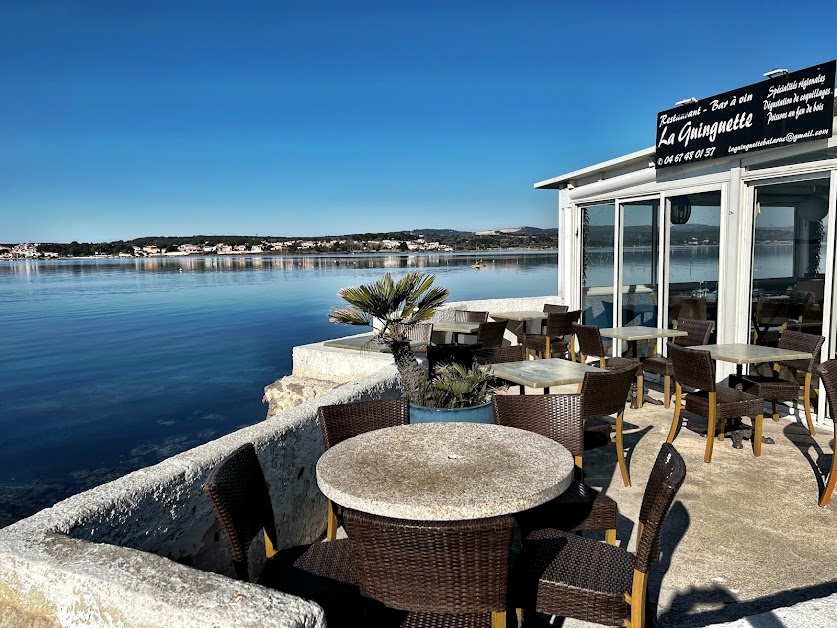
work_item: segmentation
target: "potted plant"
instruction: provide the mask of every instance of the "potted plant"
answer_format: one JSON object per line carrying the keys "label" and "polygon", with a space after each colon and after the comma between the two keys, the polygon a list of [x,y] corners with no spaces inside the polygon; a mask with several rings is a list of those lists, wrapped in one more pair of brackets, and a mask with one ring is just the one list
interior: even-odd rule
{"label": "potted plant", "polygon": [[[488,400],[490,375],[479,368],[465,368],[459,365],[442,366],[429,376],[417,361],[405,333],[409,327],[430,319],[449,294],[445,288],[433,287],[435,276],[412,271],[395,282],[388,272],[383,278],[365,285],[345,287],[338,291],[338,296],[348,303],[348,307],[336,308],[329,313],[329,322],[371,326],[374,330],[373,341],[385,343],[392,352],[405,391],[411,402],[411,422],[421,422],[442,420],[492,422],[491,406]],[[467,407],[471,412],[462,411]]]}

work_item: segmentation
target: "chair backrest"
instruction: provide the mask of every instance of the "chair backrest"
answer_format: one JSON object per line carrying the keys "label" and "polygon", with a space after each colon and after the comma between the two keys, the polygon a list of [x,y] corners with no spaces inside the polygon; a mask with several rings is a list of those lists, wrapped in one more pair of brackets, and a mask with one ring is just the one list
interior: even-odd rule
{"label": "chair backrest", "polygon": [[542,310],[544,313],[561,312],[568,312],[568,306],[564,305],[551,304],[545,303]]}
{"label": "chair backrest", "polygon": [[512,533],[513,519],[510,515],[474,520],[454,521],[414,521],[388,518],[346,508],[344,512],[344,525],[350,544],[361,593],[392,608],[416,612],[443,613],[473,613],[505,610],[507,601],[508,567]]}
{"label": "chair backrest", "polygon": [[522,361],[525,359],[524,354],[524,347],[521,345],[511,345],[502,347],[484,348],[476,353],[475,360],[480,364],[493,364]]}
{"label": "chair backrest", "polygon": [[664,521],[672,503],[686,476],[686,466],[682,457],[671,443],[663,443],[648,480],[641,505],[639,520],[642,525],[642,534],[638,540],[634,564],[634,569],[646,574],[659,555],[661,534]]}
{"label": "chair backrest", "polygon": [[715,391],[715,362],[711,357],[711,353],[707,351],[684,348],[667,342],[668,355],[672,361],[675,381],[680,385],[707,391]]}
{"label": "chair backrest", "polygon": [[265,478],[252,443],[246,443],[235,450],[220,462],[211,472],[203,488],[226,535],[238,579],[248,580],[248,549],[256,534],[263,529],[275,549],[278,545],[276,526],[271,500]]}
{"label": "chair backrest", "polygon": [[485,348],[502,347],[503,337],[509,320],[502,320],[495,322],[484,322],[480,323],[476,338],[476,342],[481,344]]}
{"label": "chair backrest", "polygon": [[581,310],[577,310],[570,312],[552,312],[548,314],[546,329],[546,335],[552,338],[565,336],[573,332],[573,323],[577,322],[581,315]]}
{"label": "chair backrest", "polygon": [[779,340],[778,347],[785,349],[809,352],[812,353],[812,358],[808,359],[794,360],[782,360],[777,363],[791,369],[813,374],[816,367],[820,362],[821,354],[821,349],[825,340],[824,337],[787,329],[782,332]]}
{"label": "chair backrest", "polygon": [[501,395],[497,394],[492,397],[495,422],[500,425],[522,429],[536,433],[556,441],[568,449],[573,456],[582,456],[584,449],[584,420],[581,413],[581,394],[513,395]]}
{"label": "chair backrest", "polygon": [[433,323],[417,323],[405,327],[404,330],[407,338],[412,341],[419,341],[425,345],[430,344],[433,327]]}
{"label": "chair backrest", "polygon": [[594,325],[582,325],[574,322],[571,327],[573,332],[576,336],[579,346],[579,352],[585,356],[600,357],[605,357],[605,352],[600,332],[598,327]]}
{"label": "chair backrest", "polygon": [[591,372],[585,373],[581,393],[581,404],[582,414],[585,419],[597,416],[611,415],[623,412],[639,363],[603,372]]}
{"label": "chair backrest", "polygon": [[832,420],[837,424],[837,359],[831,359],[820,364],[817,368],[821,381],[825,389],[828,403],[830,407],[830,415]]}
{"label": "chair backrest", "polygon": [[707,316],[707,307],[706,300],[701,298],[687,298],[680,300],[680,307],[677,318],[678,322],[678,330],[680,326],[681,319],[700,320],[706,320]]}
{"label": "chair backrest", "polygon": [[762,325],[766,324],[775,325],[780,324],[786,320],[789,314],[789,308],[790,304],[788,300],[776,299],[763,299],[758,299],[753,312],[753,317],[754,323]]}
{"label": "chair backrest", "polygon": [[488,322],[489,312],[485,311],[454,310],[454,322]]}
{"label": "chair backrest", "polygon": [[714,327],[714,321],[689,319],[684,318],[678,321],[678,331],[685,331],[689,335],[674,338],[674,344],[681,346],[692,346],[708,344]]}
{"label": "chair backrest", "polygon": [[479,343],[473,344],[443,344],[429,345],[427,348],[427,357],[429,370],[431,375],[438,364],[447,364],[452,363],[459,364],[467,368],[471,368],[475,361],[477,354],[483,349]]}
{"label": "chair backrest", "polygon": [[379,429],[409,424],[410,417],[409,410],[409,402],[406,397],[396,399],[386,399],[320,406],[318,410],[318,417],[326,450],[347,439],[361,434]]}

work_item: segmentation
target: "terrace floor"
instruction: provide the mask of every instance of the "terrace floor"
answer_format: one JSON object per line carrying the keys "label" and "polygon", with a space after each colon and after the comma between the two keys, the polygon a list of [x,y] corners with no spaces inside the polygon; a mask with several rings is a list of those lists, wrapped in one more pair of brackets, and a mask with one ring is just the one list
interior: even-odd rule
{"label": "terrace floor", "polygon": [[[832,424],[820,426],[815,438],[792,416],[784,416],[776,423],[766,414],[763,433],[776,443],[763,445],[761,458],[753,457],[750,441],[744,441],[744,449],[733,449],[731,437],[716,443],[710,464],[703,463],[706,421],[684,412],[683,427],[674,443],[687,463],[687,477],[667,518],[662,539],[662,557],[649,576],[649,598],[657,604],[657,626],[703,626],[736,620],[837,592],[837,497],[826,509],[817,506],[823,473],[830,468],[834,445]],[[660,446],[667,436],[674,410],[646,403],[641,410],[626,409],[624,439],[633,486],[625,488],[616,464],[614,445],[585,453],[584,465],[588,484],[605,489],[621,508],[617,535],[621,545],[634,549],[637,517],[647,477]],[[822,619],[822,626],[837,625],[837,609],[833,603]],[[787,625],[776,615],[753,625],[776,627]],[[554,389],[550,392],[575,392],[576,385]],[[563,626],[585,626],[584,622],[566,620]],[[661,400],[662,395],[652,390],[651,395]]]}

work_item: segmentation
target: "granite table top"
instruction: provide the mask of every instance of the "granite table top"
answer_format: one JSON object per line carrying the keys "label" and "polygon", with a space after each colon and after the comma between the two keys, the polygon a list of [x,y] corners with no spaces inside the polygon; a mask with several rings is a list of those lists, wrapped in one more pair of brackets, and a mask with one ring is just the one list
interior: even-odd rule
{"label": "granite table top", "polygon": [[493,364],[489,368],[491,373],[502,379],[531,388],[545,388],[582,382],[587,372],[603,372],[601,368],[557,358]]}
{"label": "granite table top", "polygon": [[[326,341],[322,345],[326,347],[368,351],[380,353],[391,353],[390,349],[385,344],[376,342],[369,342],[373,339],[373,334],[368,334],[349,337]],[[419,346],[427,343],[419,340],[410,340],[411,346]]]}
{"label": "granite table top", "polygon": [[547,320],[548,314],[541,311],[522,311],[494,312],[489,312],[489,318],[519,321]]}
{"label": "granite table top", "polygon": [[604,337],[615,338],[630,341],[646,340],[667,337],[680,337],[688,335],[687,331],[638,326],[623,326],[625,327],[607,328],[600,329],[600,334]]}
{"label": "granite table top", "polygon": [[439,321],[433,322],[433,331],[446,332],[451,332],[459,334],[476,334],[479,329],[479,323],[475,322],[440,321]]}
{"label": "granite table top", "polygon": [[573,478],[574,460],[568,450],[553,440],[531,432],[499,425],[451,422],[415,424],[377,430],[348,439],[327,450],[318,462],[316,470],[318,484],[323,493],[334,502],[343,506],[387,517],[418,520],[460,520],[490,517],[522,511],[547,502],[565,491]]}
{"label": "granite table top", "polygon": [[813,357],[810,352],[791,350],[759,345],[752,345],[744,343],[731,343],[727,344],[700,345],[688,347],[688,349],[709,351],[713,359],[738,364],[768,362],[783,360],[806,359]]}

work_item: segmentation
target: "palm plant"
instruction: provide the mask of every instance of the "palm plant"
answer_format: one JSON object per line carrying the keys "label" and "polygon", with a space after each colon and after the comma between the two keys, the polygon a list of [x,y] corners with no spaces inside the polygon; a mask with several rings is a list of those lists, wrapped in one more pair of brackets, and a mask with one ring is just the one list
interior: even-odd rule
{"label": "palm plant", "polygon": [[[411,326],[430,319],[436,310],[447,298],[449,293],[446,289],[432,286],[436,276],[412,271],[395,282],[388,272],[380,279],[365,285],[344,287],[338,291],[338,296],[348,303],[348,307],[336,308],[329,312],[329,321],[335,323],[374,326],[374,340],[386,344],[392,352],[406,393],[412,399],[423,398],[426,378],[423,370],[416,360],[405,332]],[[372,322],[378,323],[376,328]]]}

